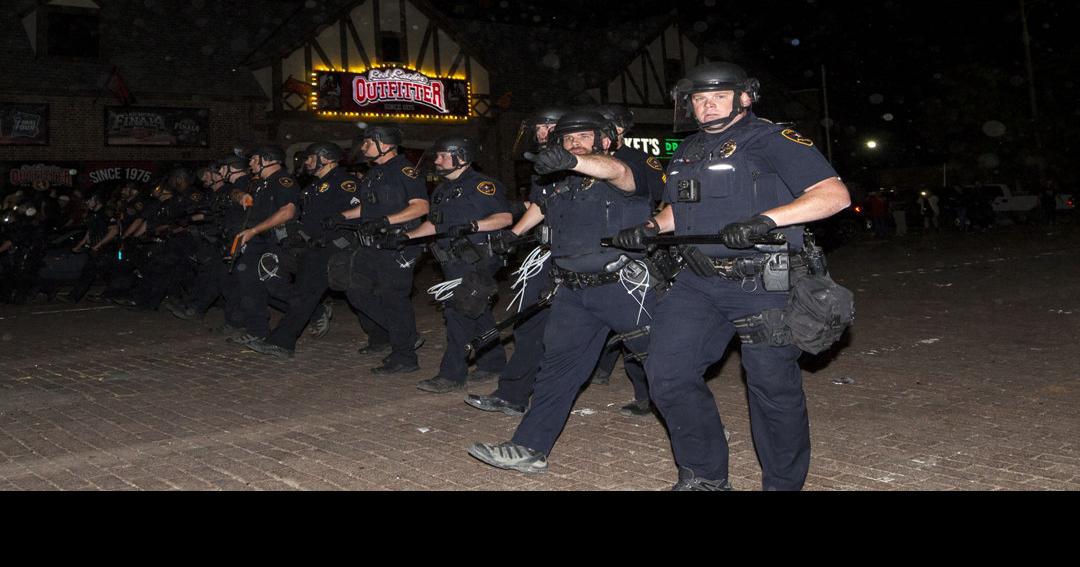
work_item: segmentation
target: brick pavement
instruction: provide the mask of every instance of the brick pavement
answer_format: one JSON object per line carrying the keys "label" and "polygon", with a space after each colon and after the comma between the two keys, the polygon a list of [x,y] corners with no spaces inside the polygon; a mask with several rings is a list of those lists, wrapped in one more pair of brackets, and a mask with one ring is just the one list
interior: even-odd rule
{"label": "brick pavement", "polygon": [[[228,345],[208,329],[221,321],[216,311],[203,323],[182,322],[165,313],[139,313],[96,304],[0,306],[0,490],[653,490],[669,488],[677,476],[664,430],[658,419],[619,416],[617,408],[632,397],[631,387],[618,370],[610,385],[588,388],[581,396],[543,475],[531,476],[489,468],[466,455],[470,442],[509,439],[518,419],[469,409],[458,395],[430,395],[415,390],[415,382],[434,374],[444,341],[440,316],[423,295],[415,300],[427,344],[420,352],[422,371],[405,377],[377,378],[366,371],[379,360],[354,353],[363,336],[341,300],[331,335],[322,340],[302,339],[294,361],[280,361]],[[1067,224],[1048,237],[1044,230],[1021,227],[952,239],[939,235],[916,236],[905,242],[861,241],[829,256],[838,280],[857,291],[858,320],[844,345],[824,357],[803,359],[814,447],[807,490],[1080,490],[1080,420],[1075,416],[1080,394],[1074,357],[1080,309],[1068,281],[1079,281],[1078,230]],[[761,475],[750,438],[744,386],[736,352],[713,371],[710,384],[731,434],[732,481],[736,489],[758,490]],[[437,280],[428,269],[418,281],[418,289]],[[471,392],[488,393],[493,384],[470,385]]]}

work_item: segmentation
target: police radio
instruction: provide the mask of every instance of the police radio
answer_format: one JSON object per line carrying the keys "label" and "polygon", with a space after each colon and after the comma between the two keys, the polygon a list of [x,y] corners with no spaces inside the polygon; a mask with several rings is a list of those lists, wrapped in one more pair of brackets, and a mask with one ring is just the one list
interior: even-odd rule
{"label": "police radio", "polygon": [[676,182],[677,202],[684,203],[696,203],[700,202],[700,182],[696,179],[681,179]]}

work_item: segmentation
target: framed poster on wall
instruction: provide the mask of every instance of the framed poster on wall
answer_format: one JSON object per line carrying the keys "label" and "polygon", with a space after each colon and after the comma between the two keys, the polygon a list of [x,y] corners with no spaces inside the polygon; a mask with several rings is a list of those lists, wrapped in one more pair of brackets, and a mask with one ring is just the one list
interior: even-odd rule
{"label": "framed poster on wall", "polygon": [[0,145],[49,145],[49,105],[42,103],[6,103],[0,102]]}
{"label": "framed poster on wall", "polygon": [[105,112],[105,146],[160,146],[183,147],[209,147],[209,133],[210,113],[208,109],[195,108],[127,107],[106,107]]}

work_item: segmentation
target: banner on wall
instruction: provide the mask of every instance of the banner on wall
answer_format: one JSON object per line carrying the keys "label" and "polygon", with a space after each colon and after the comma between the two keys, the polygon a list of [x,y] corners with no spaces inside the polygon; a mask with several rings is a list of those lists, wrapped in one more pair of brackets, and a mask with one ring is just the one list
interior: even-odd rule
{"label": "banner on wall", "polygon": [[110,146],[160,146],[183,147],[209,147],[209,124],[210,110],[202,108],[124,107],[106,107],[105,112],[105,145]]}
{"label": "banner on wall", "polygon": [[11,103],[0,103],[0,145],[49,145],[49,104]]}

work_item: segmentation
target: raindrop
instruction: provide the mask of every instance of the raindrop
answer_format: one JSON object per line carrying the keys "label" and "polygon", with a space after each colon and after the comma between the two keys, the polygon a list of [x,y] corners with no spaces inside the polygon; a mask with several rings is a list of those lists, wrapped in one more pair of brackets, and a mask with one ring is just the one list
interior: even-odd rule
{"label": "raindrop", "polygon": [[505,9],[509,7],[509,2],[505,0],[504,0],[498,5],[502,8]]}
{"label": "raindrop", "polygon": [[707,7],[714,7],[715,5],[715,0],[705,0],[703,4]]}
{"label": "raindrop", "polygon": [[246,38],[241,37],[232,40],[230,44],[231,50],[239,52],[246,51],[248,48],[248,44]]}
{"label": "raindrop", "polygon": [[982,129],[987,136],[996,138],[1005,135],[1007,128],[1001,121],[988,121],[983,124]]}
{"label": "raindrop", "polygon": [[205,0],[192,0],[192,6],[197,9],[202,9],[205,5]]}
{"label": "raindrop", "polygon": [[737,38],[741,38],[745,37],[746,33],[743,29],[738,29],[733,32],[734,37]]}
{"label": "raindrop", "polygon": [[803,72],[803,76],[806,78],[812,78],[815,74],[813,70],[807,70]]}
{"label": "raindrop", "polygon": [[314,1],[316,0],[307,0],[305,3],[305,8],[309,9],[313,9],[317,6],[317,2]]}
{"label": "raindrop", "polygon": [[545,66],[554,69],[558,69],[560,66],[560,61],[558,56],[553,52],[549,52],[542,58],[541,63]]}
{"label": "raindrop", "polygon": [[884,96],[878,93],[870,95],[869,99],[870,103],[875,105],[880,104],[884,101]]}
{"label": "raindrop", "polygon": [[792,39],[790,42],[792,46],[799,46],[801,42],[800,41],[798,38],[794,38],[796,39]]}
{"label": "raindrop", "polygon": [[532,19],[535,22],[540,22],[542,19],[543,18],[539,15],[534,15]]}
{"label": "raindrop", "polygon": [[1013,87],[1018,87],[1024,84],[1024,78],[1016,75],[1010,77],[1009,82]]}
{"label": "raindrop", "polygon": [[887,121],[891,121],[894,120],[894,115],[890,113],[887,113],[882,116],[883,120]]}
{"label": "raindrop", "polygon": [[829,128],[835,126],[835,122],[833,119],[829,118],[827,119],[822,119],[821,122],[822,126]]}
{"label": "raindrop", "polygon": [[1000,164],[1000,160],[996,154],[988,153],[978,156],[977,161],[979,166],[986,169],[992,169],[998,167]]}
{"label": "raindrop", "polygon": [[206,27],[208,23],[208,19],[203,17],[202,17],[195,20],[195,25],[198,27]]}
{"label": "raindrop", "polygon": [[708,28],[708,24],[703,21],[698,21],[693,24],[693,30],[699,33],[704,33]]}
{"label": "raindrop", "polygon": [[215,47],[212,45],[205,45],[200,50],[203,55],[208,55],[206,56],[212,55],[215,51]]}
{"label": "raindrop", "polygon": [[935,73],[932,77],[936,80],[941,80],[943,76],[941,73]]}
{"label": "raindrop", "polygon": [[291,135],[293,134],[287,134],[283,137],[288,140],[291,140],[293,136]]}
{"label": "raindrop", "polygon": [[856,127],[852,125],[849,125],[844,128],[845,133],[849,135],[854,135],[858,132]]}

